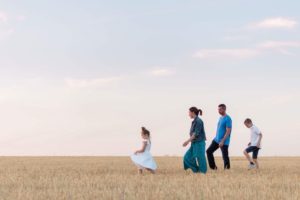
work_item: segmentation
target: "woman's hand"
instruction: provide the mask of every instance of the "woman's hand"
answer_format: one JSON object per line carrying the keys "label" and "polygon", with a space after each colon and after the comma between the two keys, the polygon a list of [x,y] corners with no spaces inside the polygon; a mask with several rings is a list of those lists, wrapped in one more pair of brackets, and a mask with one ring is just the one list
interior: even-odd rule
{"label": "woman's hand", "polygon": [[136,156],[139,152],[140,151],[135,151],[134,153]]}
{"label": "woman's hand", "polygon": [[189,143],[189,141],[185,141],[183,144],[183,147],[186,147]]}

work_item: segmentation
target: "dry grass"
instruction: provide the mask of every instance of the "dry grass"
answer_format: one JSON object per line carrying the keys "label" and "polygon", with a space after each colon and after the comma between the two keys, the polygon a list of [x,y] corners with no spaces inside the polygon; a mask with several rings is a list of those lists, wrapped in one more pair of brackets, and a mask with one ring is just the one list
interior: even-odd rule
{"label": "dry grass", "polygon": [[[152,200],[167,199],[173,200],[180,199],[257,199],[261,200],[268,199],[282,199],[293,200],[300,199],[300,157],[288,158],[261,158],[261,171],[247,171],[247,162],[242,158],[232,158],[232,169],[228,171],[219,170],[218,172],[209,171],[207,175],[193,174],[182,170],[182,159],[175,157],[160,157],[156,159],[160,169],[156,175],[147,174],[140,176],[136,174],[136,169],[129,158],[123,157],[0,157],[0,199],[22,200],[33,199],[37,200],[56,199],[79,200],[99,199],[108,200],[112,199],[121,200],[139,200],[148,199]],[[218,166],[221,167],[222,163],[218,158]]]}

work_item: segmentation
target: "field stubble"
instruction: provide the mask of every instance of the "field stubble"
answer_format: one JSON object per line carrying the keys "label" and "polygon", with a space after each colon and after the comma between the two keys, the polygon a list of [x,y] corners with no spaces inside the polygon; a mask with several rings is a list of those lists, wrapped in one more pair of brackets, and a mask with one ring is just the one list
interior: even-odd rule
{"label": "field stubble", "polygon": [[[145,199],[154,200],[164,199],[168,200],[195,199],[257,199],[261,200],[268,199],[280,199],[295,200],[300,199],[300,157],[280,157],[260,158],[261,169],[258,171],[255,170],[247,171],[247,162],[242,158],[236,157],[231,159],[232,163],[232,169],[228,171],[220,170],[214,172],[209,170],[207,175],[193,174],[189,171],[182,170],[182,158],[178,157],[157,157],[156,160],[159,168],[157,174],[153,175],[146,173],[143,175],[137,175],[137,171],[135,167],[131,162],[129,157],[0,157],[0,200],[40,200],[53,199],[58,200],[62,199],[71,200],[90,200],[94,199],[107,200],[141,200]],[[219,168],[223,165],[220,158],[216,158]]]}

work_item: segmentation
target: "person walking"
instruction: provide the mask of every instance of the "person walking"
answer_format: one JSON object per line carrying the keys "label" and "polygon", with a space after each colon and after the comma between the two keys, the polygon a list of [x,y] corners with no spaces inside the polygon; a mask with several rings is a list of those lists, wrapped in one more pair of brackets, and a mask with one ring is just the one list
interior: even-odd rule
{"label": "person walking", "polygon": [[226,105],[221,103],[218,107],[218,111],[221,116],[218,123],[216,135],[208,149],[206,150],[209,166],[212,170],[217,170],[217,166],[216,166],[214,157],[213,153],[219,148],[221,149],[224,165],[224,169],[230,169],[230,162],[228,150],[229,147],[232,128],[232,122],[231,118],[226,112]]}
{"label": "person walking", "polygon": [[206,138],[203,121],[200,119],[199,115],[202,115],[202,110],[195,107],[191,107],[189,110],[189,116],[192,120],[193,119],[189,135],[190,136],[188,140],[183,143],[183,147],[185,147],[190,143],[192,144],[184,156],[183,162],[184,168],[184,170],[190,169],[195,173],[201,173],[205,174],[207,171],[207,166],[205,154],[205,148]]}

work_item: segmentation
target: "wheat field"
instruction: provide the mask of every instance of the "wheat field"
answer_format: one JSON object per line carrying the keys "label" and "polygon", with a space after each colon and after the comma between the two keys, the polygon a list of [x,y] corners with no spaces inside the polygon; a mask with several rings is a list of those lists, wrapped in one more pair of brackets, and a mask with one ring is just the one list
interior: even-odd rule
{"label": "wheat field", "polygon": [[[236,157],[231,159],[233,168],[229,171],[220,170],[216,172],[208,171],[207,175],[193,174],[189,171],[182,170],[182,158],[178,157],[155,157],[160,170],[154,175],[146,173],[142,175],[138,175],[135,167],[131,162],[129,157],[0,157],[0,200],[41,200],[52,199],[58,200],[62,199],[71,200],[92,200],[96,199],[105,200],[154,200],[165,199],[169,200],[194,199],[257,199],[261,200],[268,199],[282,199],[293,200],[300,199],[300,157],[272,157],[260,159],[261,169],[258,171],[255,170],[247,171],[247,162],[242,158]],[[219,168],[223,165],[220,158],[216,158]]]}

